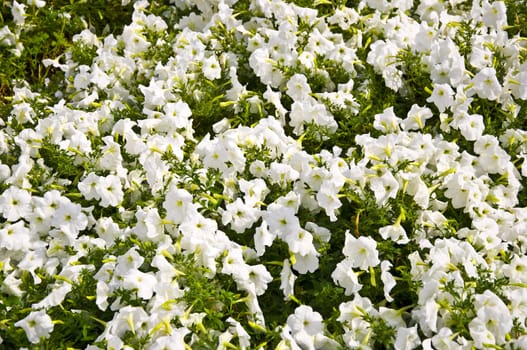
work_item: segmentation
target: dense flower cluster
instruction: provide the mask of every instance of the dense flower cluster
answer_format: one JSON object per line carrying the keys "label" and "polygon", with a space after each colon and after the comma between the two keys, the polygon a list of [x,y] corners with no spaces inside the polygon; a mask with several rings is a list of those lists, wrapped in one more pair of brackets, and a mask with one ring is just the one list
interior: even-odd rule
{"label": "dense flower cluster", "polygon": [[[119,4],[131,14],[118,32],[101,31],[85,20],[65,50],[53,57],[42,57],[41,68],[53,72],[39,85],[21,79],[13,83],[12,96],[4,100],[0,124],[0,342],[9,348],[45,345],[49,348],[124,349],[415,349],[527,349],[527,67],[527,40],[509,21],[506,2],[487,0],[391,0],[315,1],[309,8],[301,1],[268,0],[124,1]],[[46,1],[9,2],[6,24],[0,30],[0,48],[17,58],[27,51],[26,34],[42,14],[58,11],[57,18],[72,18],[77,15],[47,7]]]}

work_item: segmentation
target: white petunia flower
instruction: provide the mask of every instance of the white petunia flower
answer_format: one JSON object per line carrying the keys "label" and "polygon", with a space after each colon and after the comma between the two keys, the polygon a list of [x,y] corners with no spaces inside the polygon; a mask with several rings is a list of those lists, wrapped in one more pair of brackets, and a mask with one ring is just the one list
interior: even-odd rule
{"label": "white petunia flower", "polygon": [[432,111],[426,107],[422,107],[414,103],[409,111],[406,118],[401,122],[401,126],[403,130],[416,130],[423,129],[425,125],[426,120],[430,119],[433,115]]}
{"label": "white petunia flower", "polygon": [[378,177],[374,177],[370,179],[370,188],[374,193],[376,200],[377,205],[381,206],[386,205],[390,197],[391,198],[395,199],[400,186],[398,182],[395,178],[390,171],[386,171],[382,176]]}
{"label": "white petunia flower", "polygon": [[96,187],[96,191],[100,199],[100,205],[104,207],[116,207],[123,201],[124,195],[122,188],[121,182],[119,177],[114,175],[108,175],[108,176],[100,178],[98,183]]}
{"label": "white petunia flower", "polygon": [[269,226],[269,232],[274,235],[283,236],[293,232],[297,232],[300,228],[299,218],[295,214],[295,210],[292,208],[284,207],[277,204],[270,204],[263,216],[264,220],[266,221]]}
{"label": "white petunia flower", "polygon": [[297,333],[301,331],[305,331],[308,335],[313,336],[317,334],[322,333],[324,329],[322,316],[317,312],[313,311],[313,310],[310,306],[302,305],[295,309],[294,314],[290,315],[287,320],[287,325],[292,329],[293,333]]}
{"label": "white petunia flower", "polygon": [[380,262],[378,256],[378,252],[376,248],[377,242],[370,237],[361,236],[357,239],[348,232],[346,232],[345,244],[342,250],[343,254],[351,261],[352,267],[357,267],[363,270],[367,270],[371,267],[377,266]]}
{"label": "white petunia flower", "polygon": [[45,311],[41,310],[31,312],[28,316],[14,324],[17,327],[23,328],[29,341],[34,344],[39,343],[42,338],[49,338],[51,332],[53,331],[54,325],[49,315]]}
{"label": "white petunia flower", "polygon": [[490,100],[497,100],[501,93],[502,88],[496,76],[496,72],[494,68],[484,68],[476,74],[472,80],[473,89],[478,96]]}
{"label": "white petunia flower", "polygon": [[135,23],[124,26],[122,34],[121,39],[124,43],[126,52],[130,55],[138,54],[147,50],[151,45],[142,33],[143,29],[142,27]]}
{"label": "white petunia flower", "polygon": [[88,219],[85,213],[82,212],[82,208],[79,204],[68,201],[63,201],[58,207],[51,221],[51,225],[61,230],[66,234],[73,240],[77,237],[78,233],[86,228],[88,224]]}
{"label": "white petunia flower", "polygon": [[13,17],[14,22],[19,26],[23,25],[25,21],[26,14],[25,10],[27,6],[24,4],[19,3],[15,0],[14,0],[11,7],[11,13]]}
{"label": "white petunia flower", "polygon": [[232,229],[238,233],[243,233],[247,229],[251,227],[260,217],[260,210],[244,203],[242,199],[237,198],[234,202],[227,204],[225,209],[222,214],[222,224],[226,225],[230,224],[231,229]]}
{"label": "white petunia flower", "polygon": [[319,206],[325,210],[327,216],[329,216],[331,221],[333,222],[337,220],[337,211],[342,205],[342,203],[338,197],[339,188],[335,186],[334,182],[330,181],[324,181],[320,189],[317,193],[316,198]]}
{"label": "white petunia flower", "polygon": [[286,90],[287,95],[293,99],[293,101],[300,101],[304,100],[308,98],[311,92],[311,88],[308,83],[305,75],[297,73],[290,78],[287,84],[287,92]]}
{"label": "white petunia flower", "polygon": [[309,252],[303,255],[299,254],[294,254],[294,259],[293,268],[301,274],[305,274],[309,272],[313,272],[317,270],[319,266],[319,261],[318,256],[320,255],[313,246],[311,246]]}
{"label": "white petunia flower", "polygon": [[247,277],[250,284],[250,289],[254,294],[258,296],[264,294],[267,289],[268,284],[274,279],[263,264],[256,265],[249,265]]}
{"label": "white petunia flower", "polygon": [[28,252],[32,246],[32,242],[34,238],[31,231],[26,227],[24,221],[20,220],[15,223],[6,225],[0,228],[0,248],[4,248],[8,251],[23,251]]}
{"label": "white petunia flower", "polygon": [[280,288],[283,292],[284,296],[284,300],[289,300],[291,295],[294,295],[294,287],[295,281],[297,277],[292,270],[290,264],[289,259],[284,259],[282,269],[280,275]]}
{"label": "white petunia flower", "polygon": [[415,348],[421,344],[420,338],[417,330],[417,326],[414,326],[410,328],[402,327],[397,329],[397,333],[395,343],[395,350],[411,350]]}
{"label": "white petunia flower", "polygon": [[432,94],[426,101],[434,103],[440,112],[444,112],[446,109],[451,107],[454,103],[454,92],[450,85],[446,84],[435,84]]}
{"label": "white petunia flower", "polygon": [[131,290],[135,290],[137,292],[137,296],[144,300],[150,300],[153,295],[155,286],[158,282],[155,276],[151,273],[146,273],[141,271],[137,269],[129,269],[125,274],[120,276],[123,280],[122,281],[122,286],[127,289]]}
{"label": "white petunia flower", "polygon": [[457,127],[465,139],[469,141],[474,141],[482,136],[485,128],[485,125],[483,120],[483,116],[478,114],[474,114],[462,113],[461,116],[463,116],[456,121]]}
{"label": "white petunia flower", "polygon": [[385,226],[379,229],[379,233],[384,240],[390,239],[395,242],[399,244],[405,244],[409,242],[405,229],[401,226],[399,222],[394,223],[396,224]]}
{"label": "white petunia flower", "polygon": [[345,295],[350,295],[354,294],[362,289],[362,286],[358,280],[358,273],[353,270],[353,262],[349,259],[345,259],[338,263],[335,269],[332,273],[331,276],[336,285],[342,286],[345,290]]}
{"label": "white petunia flower", "polygon": [[217,59],[213,54],[212,56],[203,59],[202,61],[203,67],[202,65],[202,70],[205,77],[210,80],[215,80],[221,78],[221,67]]}
{"label": "white petunia flower", "polygon": [[314,247],[313,242],[313,237],[311,233],[301,228],[296,231],[292,231],[287,233],[288,234],[283,235],[282,239],[288,244],[290,251],[296,254],[304,255],[308,254],[313,251]]}
{"label": "white petunia flower", "polygon": [[507,24],[507,11],[505,3],[502,1],[492,1],[484,0],[482,4],[482,20],[484,25],[488,27],[499,29]]}
{"label": "white petunia flower", "polygon": [[265,252],[267,246],[271,246],[277,234],[271,234],[268,229],[268,224],[264,219],[261,225],[255,229],[254,240],[254,245],[257,255],[258,256],[262,256]]}
{"label": "white petunia flower", "polygon": [[383,283],[383,287],[384,295],[387,301],[390,302],[394,300],[389,294],[391,290],[395,287],[396,283],[396,282],[394,278],[390,272],[390,267],[391,269],[392,265],[389,261],[385,260],[381,262],[381,279]]}
{"label": "white petunia flower", "polygon": [[0,212],[7,221],[15,222],[21,218],[26,218],[31,212],[31,195],[28,191],[11,186],[0,195]]}
{"label": "white petunia flower", "polygon": [[373,127],[378,130],[384,133],[396,133],[400,131],[400,125],[403,119],[398,118],[393,111],[393,107],[389,107],[384,110],[383,113],[377,114],[374,117]]}

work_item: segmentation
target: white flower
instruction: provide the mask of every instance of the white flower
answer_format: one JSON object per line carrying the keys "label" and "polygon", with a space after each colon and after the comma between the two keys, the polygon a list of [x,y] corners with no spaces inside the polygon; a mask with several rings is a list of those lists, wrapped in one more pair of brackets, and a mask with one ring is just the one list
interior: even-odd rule
{"label": "white flower", "polygon": [[319,263],[318,256],[320,255],[312,245],[310,250],[307,254],[303,255],[299,254],[294,254],[294,259],[293,268],[302,275],[308,272],[314,272],[318,269]]}
{"label": "white flower", "polygon": [[173,350],[183,349],[188,346],[185,342],[184,337],[191,331],[185,327],[183,327],[176,330],[172,329],[170,334],[162,336],[156,339],[154,343],[150,347],[151,350],[160,350],[175,349]]}
{"label": "white flower", "polygon": [[474,345],[478,348],[485,348],[487,344],[496,344],[496,339],[494,335],[486,326],[485,321],[477,317],[472,319],[468,326],[469,326],[470,335],[474,341]]}
{"label": "white flower", "polygon": [[272,162],[270,166],[269,175],[272,182],[280,185],[281,186],[285,186],[288,182],[297,180],[299,177],[299,172],[292,168],[290,165],[282,163],[276,162]]}
{"label": "white flower", "polygon": [[517,98],[524,100],[527,100],[527,73],[526,71],[522,71],[515,75],[509,82],[508,86],[511,90],[514,97]]}
{"label": "white flower", "polygon": [[494,68],[484,68],[475,75],[472,81],[473,85],[473,90],[477,93],[479,97],[485,98],[491,100],[496,100],[500,96],[502,88],[496,76],[496,72]]}
{"label": "white flower", "polygon": [[363,270],[368,270],[369,267],[377,266],[380,262],[378,256],[378,252],[376,248],[377,242],[370,237],[361,236],[357,239],[348,232],[346,232],[345,245],[342,250],[343,254],[351,261],[352,267],[357,267]]}
{"label": "white flower", "polygon": [[470,57],[470,63],[474,68],[482,69],[486,67],[491,66],[493,57],[493,55],[489,48],[482,46],[478,46],[474,45],[472,49]]}
{"label": "white flower", "polygon": [[32,232],[25,226],[24,221],[20,220],[15,223],[6,225],[0,229],[0,248],[4,248],[10,251],[28,251],[31,247],[33,238],[32,236]]}
{"label": "white flower", "polygon": [[[130,331],[140,337],[146,335],[145,331],[149,330],[148,324],[149,316],[142,307],[126,306],[115,313],[113,319],[107,323],[107,329],[108,333],[104,332],[109,336],[121,337],[125,332]],[[119,349],[123,347],[120,345]]]}
{"label": "white flower", "polygon": [[519,288],[511,290],[504,290],[505,294],[511,303],[509,307],[511,311],[511,315],[513,318],[526,319],[527,317],[527,289],[519,287]]}
{"label": "white flower", "polygon": [[23,103],[18,103],[14,105],[12,110],[11,113],[20,124],[23,124],[29,122],[33,123],[34,122],[33,118],[37,115],[33,109],[30,104],[26,102],[21,102]]}
{"label": "white flower", "polygon": [[338,263],[335,269],[331,275],[332,278],[335,283],[336,284],[344,288],[345,288],[345,295],[350,295],[354,294],[362,289],[362,285],[358,282],[358,274],[353,271],[353,262],[347,258],[342,261]]}
{"label": "white flower", "polygon": [[125,48],[128,54],[137,54],[146,51],[151,45],[146,39],[142,33],[143,28],[133,22],[132,24],[124,26],[122,34],[121,39],[124,42]]}
{"label": "white flower", "polygon": [[262,263],[257,265],[253,265],[249,266],[247,277],[251,285],[251,289],[254,293],[254,294],[258,296],[264,294],[266,290],[268,285],[273,279],[272,275],[268,271]]}
{"label": "white flower", "polygon": [[88,221],[87,215],[83,213],[81,205],[72,202],[68,200],[69,201],[63,201],[58,207],[51,221],[51,225],[55,227],[60,229],[69,236],[72,240],[76,238],[79,232],[83,230],[87,227]]}
{"label": "white flower", "polygon": [[476,295],[474,306],[477,311],[477,317],[470,322],[469,326],[470,332],[474,340],[481,341],[474,337],[482,333],[484,335],[482,340],[480,337],[482,343],[486,343],[485,338],[489,338],[493,341],[489,341],[490,344],[494,343],[494,339],[496,343],[501,344],[505,342],[505,337],[511,329],[513,325],[513,321],[509,310],[505,304],[497,295],[487,289],[483,294]]}
{"label": "white flower", "polygon": [[26,6],[27,5],[19,3],[15,0],[12,2],[11,12],[14,21],[17,25],[21,26],[23,25],[25,21],[26,14],[25,10]]}
{"label": "white flower", "polygon": [[[33,278],[35,284],[39,284],[41,281],[41,279],[35,271],[35,270],[44,266],[47,261],[47,253],[45,248],[41,248],[39,249],[26,251],[24,258],[18,263],[18,269],[30,272]],[[1,229],[0,231],[0,240],[4,238]],[[17,238],[27,239],[27,237],[19,237]],[[2,246],[0,243],[0,247]]]}
{"label": "white flower", "polygon": [[282,124],[285,124],[285,116],[288,112],[286,108],[282,105],[281,98],[281,94],[282,93],[273,91],[269,85],[268,85],[265,93],[262,95],[265,100],[273,105],[275,109],[275,113],[276,115],[280,120]]}
{"label": "white flower", "polygon": [[430,298],[425,301],[425,303],[412,311],[412,316],[417,319],[421,328],[426,334],[430,334],[430,332],[437,332],[437,326],[439,306],[438,305],[434,298]]}
{"label": "white flower", "polygon": [[230,224],[231,229],[232,229],[238,233],[243,233],[247,229],[251,227],[260,217],[260,210],[244,203],[242,199],[238,198],[235,201],[226,205],[226,210],[222,214],[222,224],[226,225]]}
{"label": "white flower", "polygon": [[379,232],[382,238],[386,240],[386,239],[390,239],[395,242],[399,244],[405,244],[409,242],[405,229],[401,226],[399,222],[394,223],[396,224],[385,226],[379,229]]}
{"label": "white flower", "polygon": [[16,221],[21,218],[26,218],[31,212],[31,195],[28,191],[11,186],[0,195],[0,213],[2,213],[4,218],[12,222]]}
{"label": "white flower", "polygon": [[301,331],[305,331],[308,335],[313,336],[317,334],[322,333],[324,328],[322,321],[322,317],[319,313],[314,311],[310,306],[302,305],[295,309],[294,314],[290,315],[287,320],[287,325],[292,329],[293,333],[297,333]]}
{"label": "white flower", "polygon": [[123,201],[124,195],[122,188],[121,182],[119,177],[114,175],[108,175],[108,176],[100,178],[98,183],[96,187],[96,191],[100,199],[100,205],[104,207],[108,207],[110,206],[115,207],[119,205]]}
{"label": "white flower", "polygon": [[488,0],[484,0],[482,4],[482,20],[484,25],[491,28],[502,29],[499,27],[507,24],[507,11],[505,3],[502,1],[492,1],[490,4]]}
{"label": "white flower", "polygon": [[483,120],[483,116],[476,114],[469,114],[465,112],[460,114],[461,118],[457,118],[456,123],[458,128],[465,139],[469,141],[474,141],[481,137],[485,128],[485,125]]}
{"label": "white flower", "polygon": [[155,276],[151,273],[146,273],[141,271],[137,269],[129,269],[125,274],[121,276],[123,278],[122,285],[125,289],[134,290],[137,292],[137,296],[145,300],[151,299],[154,292],[154,288],[158,282]]}
{"label": "white flower", "polygon": [[472,180],[472,176],[470,174],[461,172],[457,172],[447,181],[446,186],[447,188],[444,194],[447,198],[451,199],[452,206],[457,209],[463,207],[467,204],[467,200],[469,195],[469,181]]}
{"label": "white flower", "polygon": [[137,223],[133,230],[141,239],[148,240],[156,241],[162,239],[162,236],[165,230],[165,222],[159,215],[158,208],[145,208],[144,210],[139,207],[135,214],[137,219]]}
{"label": "white flower", "polygon": [[268,224],[264,220],[260,226],[255,229],[255,233],[253,238],[254,240],[254,245],[257,255],[258,256],[262,256],[265,252],[267,246],[271,246],[277,234],[271,234],[268,229]]}
{"label": "white flower", "polygon": [[261,82],[274,88],[278,88],[283,80],[283,73],[274,65],[274,61],[270,58],[270,54],[268,48],[258,48],[253,51],[249,58],[249,65],[253,70],[256,75],[260,78]]}
{"label": "white flower", "polygon": [[342,204],[338,197],[338,192],[339,190],[332,181],[324,181],[320,189],[317,193],[316,198],[319,206],[325,210],[326,214],[330,217],[330,221],[334,222],[338,219],[336,215],[338,207],[339,209],[342,205]]}
{"label": "white flower", "polygon": [[373,127],[378,130],[384,133],[396,133],[400,131],[399,125],[403,121],[396,116],[393,110],[393,107],[389,107],[384,110],[382,114],[376,114],[374,117]]}
{"label": "white flower", "polygon": [[422,107],[414,103],[411,108],[407,114],[407,118],[401,122],[401,126],[403,130],[416,130],[423,129],[425,124],[426,120],[430,119],[433,115],[432,111],[426,107]]}
{"label": "white flower", "polygon": [[210,80],[215,80],[220,78],[221,76],[221,69],[220,65],[218,61],[214,55],[211,56],[202,60],[203,65],[202,70],[205,77]]}
{"label": "white flower", "polygon": [[440,112],[443,112],[454,104],[454,92],[450,85],[446,84],[435,84],[432,95],[427,99],[427,102],[433,102],[436,106]]}
{"label": "white flower", "polygon": [[165,86],[165,82],[162,80],[157,80],[153,78],[149,81],[149,86],[147,86],[140,84],[139,87],[140,90],[144,96],[145,102],[145,107],[157,107],[162,106],[167,103],[168,92]]}
{"label": "white flower", "polygon": [[14,324],[17,327],[23,328],[29,341],[34,344],[40,343],[41,338],[49,338],[51,332],[53,331],[54,325],[51,318],[45,311],[41,310],[42,311],[35,311],[31,312],[28,316]]}
{"label": "white flower", "polygon": [[269,192],[269,190],[264,180],[260,179],[261,178],[257,178],[249,181],[242,179],[239,180],[238,185],[240,189],[245,195],[244,200],[247,205],[254,206],[258,205],[259,202],[262,202],[265,197]]}
{"label": "white flower", "polygon": [[391,290],[395,287],[396,283],[396,282],[394,278],[390,272],[390,267],[391,269],[392,265],[389,261],[385,260],[381,262],[381,279],[383,283],[383,287],[384,295],[387,301],[390,302],[394,300],[389,294]]}
{"label": "white flower", "polygon": [[479,155],[479,164],[483,170],[490,174],[496,173],[503,174],[507,171],[510,160],[510,155],[504,150],[499,146],[489,147]]}
{"label": "white flower", "polygon": [[269,226],[269,232],[274,235],[284,236],[292,232],[297,232],[301,228],[298,217],[296,217],[295,212],[293,208],[284,207],[273,203],[268,207],[266,212],[263,215],[264,220],[266,221]]}
{"label": "white flower", "polygon": [[19,272],[18,271],[14,271],[12,272],[6,276],[2,282],[0,290],[4,293],[8,294],[9,295],[13,295],[17,297],[21,297],[21,296],[26,293],[20,289],[22,282],[19,278],[14,275]]}
{"label": "white flower", "polygon": [[512,283],[527,283],[527,256],[521,256],[515,255],[511,261],[504,269],[505,275],[509,278]]}
{"label": "white flower", "polygon": [[62,303],[66,296],[72,289],[72,285],[68,283],[63,283],[57,286],[54,286],[53,290],[43,299],[39,302],[33,305],[34,308],[43,308],[47,309],[51,307],[56,306]]}
{"label": "white flower", "polygon": [[421,342],[417,330],[417,326],[414,326],[410,328],[402,327],[397,329],[397,333],[395,343],[395,350],[411,350],[419,346]]}
{"label": "white flower", "polygon": [[290,125],[294,128],[293,132],[297,135],[303,134],[304,129],[304,125],[313,123],[320,126],[326,127],[331,131],[336,130],[337,126],[336,122],[333,117],[328,111],[325,105],[316,101],[312,96],[302,101],[296,101],[291,105],[290,120]]}
{"label": "white flower", "polygon": [[287,243],[289,248],[293,253],[297,253],[301,255],[305,255],[310,253],[314,248],[313,241],[313,237],[311,233],[301,228],[296,231],[292,231],[287,233],[288,234],[283,235],[282,239]]}
{"label": "white flower", "polygon": [[287,92],[286,90],[287,95],[291,97],[295,101],[301,101],[307,99],[307,98],[311,92],[311,89],[307,81],[305,75],[297,73],[290,78],[287,84]]}
{"label": "white flower", "polygon": [[119,144],[113,141],[113,139],[110,135],[102,138],[106,146],[101,147],[101,156],[98,161],[98,165],[105,170],[111,170],[115,171],[121,168],[123,159],[121,153]]}
{"label": "white flower", "polygon": [[131,247],[126,253],[122,255],[117,258],[117,265],[115,269],[115,273],[121,276],[125,275],[128,271],[132,270],[137,269],[144,263],[144,259],[137,251],[135,247]]}
{"label": "white flower", "polygon": [[283,292],[284,296],[284,300],[289,300],[291,295],[294,295],[294,287],[295,281],[297,277],[293,272],[290,264],[289,259],[284,259],[282,269],[280,275],[280,288]]}
{"label": "white flower", "polygon": [[189,119],[193,113],[188,105],[188,104],[182,101],[179,101],[175,103],[170,102],[164,105],[163,109],[165,113],[173,121],[175,128],[185,128],[190,124]]}
{"label": "white flower", "polygon": [[264,162],[260,160],[254,160],[249,166],[249,170],[252,175],[256,177],[265,178],[268,174],[268,170]]}
{"label": "white flower", "polygon": [[395,199],[400,186],[398,182],[395,178],[390,171],[386,171],[382,176],[378,177],[374,177],[370,179],[370,188],[374,193],[376,200],[377,205],[381,206],[386,204],[389,198]]}

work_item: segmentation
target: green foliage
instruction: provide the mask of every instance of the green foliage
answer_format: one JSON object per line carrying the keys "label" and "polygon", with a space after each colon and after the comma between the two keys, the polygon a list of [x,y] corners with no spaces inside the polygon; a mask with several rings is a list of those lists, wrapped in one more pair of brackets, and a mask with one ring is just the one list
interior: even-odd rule
{"label": "green foliage", "polygon": [[52,169],[53,173],[62,178],[72,179],[76,183],[84,173],[84,169],[74,164],[72,155],[58,146],[44,140],[41,145],[39,152],[44,162],[44,164]]}
{"label": "green foliage", "polygon": [[369,323],[372,331],[372,336],[370,337],[374,340],[373,349],[378,350],[390,350],[394,349],[393,343],[395,339],[396,331],[395,327],[389,325],[385,320],[380,317],[374,317],[366,313],[365,312],[363,319]]}
{"label": "green foliage", "polygon": [[97,51],[96,47],[92,46],[86,44],[81,41],[77,41],[71,45],[70,50],[72,56],[72,60],[80,65],[84,65],[91,66],[93,60],[96,56],[96,51]]}
{"label": "green foliage", "polygon": [[465,63],[466,67],[470,67],[469,62],[469,58],[472,51],[472,39],[474,35],[478,33],[478,28],[473,24],[472,20],[468,20],[457,23],[458,28],[457,29],[455,37],[453,39],[457,46],[460,54],[465,58]]}
{"label": "green foliage", "polygon": [[212,132],[212,126],[217,122],[230,115],[230,112],[220,103],[224,101],[224,92],[231,87],[231,80],[223,74],[221,79],[213,82],[203,77],[199,79],[180,84],[175,92],[180,95],[181,99],[188,104],[193,113],[193,126],[195,130],[195,136],[201,138],[206,134]]}
{"label": "green foliage", "polygon": [[[11,95],[14,87],[21,81],[25,79],[36,91],[56,91],[62,83],[64,75],[62,71],[50,66],[46,67],[43,63],[43,59],[55,59],[69,49],[72,45],[72,38],[87,26],[99,35],[120,32],[130,19],[133,8],[132,4],[123,7],[120,0],[104,1],[106,0],[84,1],[54,0],[56,1],[47,1],[46,6],[40,9],[33,6],[28,6],[24,25],[21,29],[19,41],[23,42],[24,47],[19,56],[6,49],[0,49],[0,112],[9,101],[6,97]],[[12,32],[18,30],[13,22],[10,7],[3,5],[0,11],[1,16]],[[76,47],[74,57],[86,63],[92,53],[80,53],[81,47]],[[54,89],[46,89],[53,85]]]}
{"label": "green foliage", "polygon": [[[91,344],[94,340],[104,329],[104,321],[110,320],[113,316],[112,311],[100,311],[94,303],[96,287],[96,282],[90,270],[82,270],[77,282],[73,283],[71,291],[60,305],[50,308],[48,313],[54,322],[54,329],[50,337],[39,344],[39,349],[60,349],[83,348]],[[35,271],[42,280],[38,285],[29,272],[24,272],[21,277],[21,283],[20,288],[26,292],[20,297],[12,296],[2,293],[2,303],[0,303],[0,335],[3,339],[0,349],[8,349],[22,347],[37,348],[29,343],[23,329],[13,325],[16,321],[27,316],[31,310],[31,305],[41,301],[42,296],[47,295],[55,285],[62,283],[67,283],[48,275],[42,270]]]}
{"label": "green foliage", "polygon": [[507,10],[507,22],[510,27],[507,30],[510,36],[514,36],[517,35],[523,37],[527,37],[527,8],[522,1],[514,0],[504,0]]}
{"label": "green foliage", "polygon": [[394,109],[397,116],[404,117],[414,103],[421,106],[426,105],[426,100],[428,97],[428,93],[426,92],[426,88],[431,88],[432,84],[429,73],[423,68],[422,54],[414,52],[409,47],[408,49],[399,51],[399,52],[394,62],[401,65],[402,77],[404,84],[402,95],[399,100]]}

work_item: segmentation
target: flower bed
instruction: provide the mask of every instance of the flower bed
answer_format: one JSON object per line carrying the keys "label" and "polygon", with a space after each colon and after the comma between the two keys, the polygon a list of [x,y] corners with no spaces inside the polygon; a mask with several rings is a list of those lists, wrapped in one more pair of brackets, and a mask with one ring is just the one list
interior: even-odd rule
{"label": "flower bed", "polygon": [[0,35],[0,347],[47,349],[410,349],[527,349],[527,38],[527,10],[521,1],[463,0],[332,0],[312,1],[254,0],[92,1],[86,2],[29,0],[25,2],[3,1]]}

